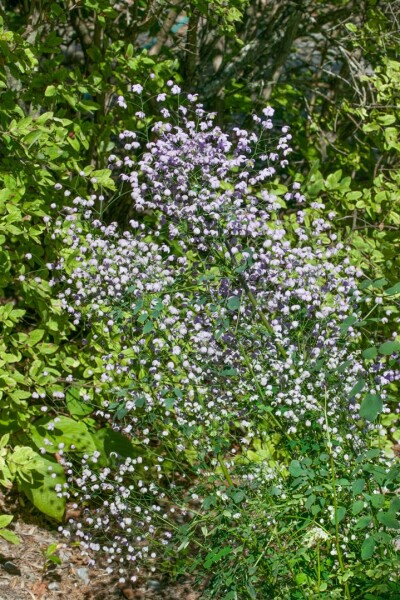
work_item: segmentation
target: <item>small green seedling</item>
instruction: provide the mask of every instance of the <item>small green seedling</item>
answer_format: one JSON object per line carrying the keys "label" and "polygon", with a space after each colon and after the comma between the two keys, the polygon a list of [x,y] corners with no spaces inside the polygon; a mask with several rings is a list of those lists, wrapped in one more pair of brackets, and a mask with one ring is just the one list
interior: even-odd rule
{"label": "small green seedling", "polygon": [[44,555],[45,563],[44,567],[46,572],[50,567],[54,567],[62,564],[61,559],[57,553],[58,545],[57,543],[53,543],[48,546],[44,551]]}
{"label": "small green seedling", "polygon": [[19,544],[20,540],[18,536],[12,531],[5,528],[10,524],[13,519],[13,515],[0,515],[0,536],[10,543],[15,544]]}

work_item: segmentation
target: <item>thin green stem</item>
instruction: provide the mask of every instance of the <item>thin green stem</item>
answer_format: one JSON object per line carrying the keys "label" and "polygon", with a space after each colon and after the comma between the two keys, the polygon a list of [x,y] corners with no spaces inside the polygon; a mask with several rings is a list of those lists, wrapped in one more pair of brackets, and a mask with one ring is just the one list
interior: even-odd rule
{"label": "thin green stem", "polygon": [[223,458],[219,453],[218,457],[218,461],[219,463],[223,473],[230,487],[232,487],[235,485],[234,484],[227,468],[224,462]]}
{"label": "thin green stem", "polygon": [[[338,517],[338,501],[336,485],[336,473],[334,459],[332,451],[332,444],[329,427],[327,412],[327,394],[325,390],[325,402],[324,407],[327,441],[327,447],[330,458],[331,476],[334,510],[335,534],[335,544],[342,578],[345,574],[345,569],[342,552],[340,546],[339,520]],[[347,581],[344,582],[345,599],[351,600],[350,592]]]}

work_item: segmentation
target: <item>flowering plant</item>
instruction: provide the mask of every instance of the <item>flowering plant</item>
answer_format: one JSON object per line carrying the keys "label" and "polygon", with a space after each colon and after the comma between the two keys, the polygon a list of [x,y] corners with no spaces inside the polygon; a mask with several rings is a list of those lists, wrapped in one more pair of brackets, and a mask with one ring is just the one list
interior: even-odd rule
{"label": "flowering plant", "polygon": [[[271,106],[253,116],[254,130],[222,130],[193,94],[184,96],[177,84],[169,80],[166,90],[152,97],[160,105],[160,117],[146,130],[146,97],[142,86],[132,86],[139,124],[137,131],[125,130],[120,135],[123,149],[109,157],[110,167],[122,184],[122,193],[130,194],[134,213],[126,231],[102,218],[104,197],[94,194],[87,199],[77,195],[55,220],[53,237],[63,244],[52,283],[58,286],[62,307],[85,332],[85,344],[92,348],[93,371],[102,371],[93,386],[94,419],[107,421],[117,449],[107,454],[107,445],[96,440],[96,451],[83,456],[81,463],[63,447],[60,459],[70,478],[61,493],[84,507],[79,519],[70,519],[64,533],[74,531],[85,554],[105,553],[109,571],[117,573],[121,584],[139,577],[142,562],[154,570],[174,549],[183,556],[183,569],[214,569],[210,585],[212,597],[233,598],[273,593],[275,597],[305,597],[290,594],[324,592],[351,598],[351,586],[360,589],[361,569],[346,577],[349,562],[362,543],[364,557],[372,560],[378,546],[387,557],[394,551],[386,530],[398,523],[393,495],[399,475],[379,450],[379,438],[386,433],[378,415],[389,413],[388,388],[400,377],[395,367],[399,346],[395,340],[371,358],[363,353],[358,325],[362,320],[361,270],[351,264],[332,227],[334,212],[321,219],[310,211],[296,181],[283,195],[279,178],[289,162],[291,133],[285,125],[274,135]],[[327,562],[324,570],[302,576],[312,551]],[[302,539],[304,553],[295,554],[289,527],[295,530],[295,540]],[[340,505],[365,493],[360,510]],[[355,516],[367,508],[373,513],[365,526]],[[371,468],[371,457],[379,462],[383,480]],[[365,483],[354,489],[349,473]],[[390,582],[393,578],[391,563],[385,562]],[[123,108],[129,100],[119,96],[118,103]]]}

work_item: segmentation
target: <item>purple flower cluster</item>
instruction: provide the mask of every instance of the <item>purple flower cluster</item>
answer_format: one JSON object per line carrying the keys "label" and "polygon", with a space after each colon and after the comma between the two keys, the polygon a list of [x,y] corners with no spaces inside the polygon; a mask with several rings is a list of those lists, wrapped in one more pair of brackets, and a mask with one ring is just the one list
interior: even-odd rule
{"label": "purple flower cluster", "polygon": [[[160,109],[165,120],[157,121],[152,128],[151,135],[156,141],[148,141],[138,161],[131,154],[119,159],[114,154],[110,158],[110,166],[117,169],[127,165],[131,170],[120,177],[132,187],[131,196],[137,212],[161,211],[167,218],[170,237],[184,237],[185,243],[195,244],[197,249],[206,251],[212,241],[214,246],[220,245],[222,238],[236,236],[259,237],[268,233],[268,223],[271,214],[278,206],[275,197],[267,192],[266,183],[276,175],[277,168],[287,166],[286,156],[292,151],[289,145],[291,136],[285,127],[273,151],[255,154],[255,149],[265,146],[264,134],[270,122],[257,117],[259,133],[251,132],[234,127],[230,135],[214,124],[216,114],[207,114],[201,104],[194,104],[179,114],[179,124],[174,126],[169,122],[170,112],[166,109]],[[123,138],[136,139],[136,132],[124,131]],[[189,226],[181,236],[180,226],[183,222]],[[124,145],[126,150],[133,150],[130,142]],[[302,200],[301,194],[297,193],[295,198]],[[159,99],[164,98],[165,94],[160,94]]]}

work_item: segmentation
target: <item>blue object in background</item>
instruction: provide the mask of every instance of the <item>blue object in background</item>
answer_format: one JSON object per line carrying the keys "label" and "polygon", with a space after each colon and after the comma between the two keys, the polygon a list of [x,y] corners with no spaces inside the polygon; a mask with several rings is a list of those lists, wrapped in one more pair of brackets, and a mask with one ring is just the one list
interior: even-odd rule
{"label": "blue object in background", "polygon": [[[175,24],[174,24],[170,30],[170,32],[175,33],[179,32],[179,30],[183,27],[188,24],[189,20],[189,17],[185,17],[181,16],[183,17],[178,17],[178,18]],[[149,50],[151,48],[156,44],[157,40],[156,38],[153,38],[141,46],[141,48]]]}

